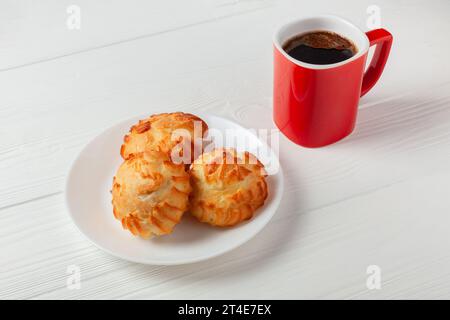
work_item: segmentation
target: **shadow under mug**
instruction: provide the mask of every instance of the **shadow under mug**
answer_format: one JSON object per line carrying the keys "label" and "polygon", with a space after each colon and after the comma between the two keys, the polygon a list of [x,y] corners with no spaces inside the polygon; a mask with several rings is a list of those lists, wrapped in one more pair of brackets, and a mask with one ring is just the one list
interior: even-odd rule
{"label": "shadow under mug", "polygon": [[[359,99],[373,87],[381,75],[388,58],[393,39],[392,35],[385,29],[377,29],[365,33],[349,22],[341,18],[333,16],[318,16],[310,18],[299,19],[284,25],[276,31],[273,41],[274,49],[274,83],[273,114],[275,123],[282,133],[295,143],[302,146],[314,148],[331,144],[347,136],[353,131],[355,124]],[[321,30],[332,31],[353,41],[358,50],[354,56],[338,63],[323,65],[310,64],[296,60],[288,55],[283,48],[283,44],[294,36],[308,32]],[[369,47],[376,46],[372,61],[364,73]]]}

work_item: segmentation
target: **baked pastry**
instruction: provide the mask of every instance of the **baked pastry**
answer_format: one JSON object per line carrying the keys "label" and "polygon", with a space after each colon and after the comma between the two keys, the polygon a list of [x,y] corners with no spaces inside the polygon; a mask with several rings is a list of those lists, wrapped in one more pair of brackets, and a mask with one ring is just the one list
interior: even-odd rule
{"label": "baked pastry", "polygon": [[256,210],[263,205],[268,195],[267,184],[265,180],[266,174],[263,164],[259,162],[255,156],[247,152],[238,154],[235,149],[226,149],[220,148],[201,155],[190,167],[191,183],[193,190],[190,197],[190,212],[200,221],[216,226],[233,226],[244,220],[250,219]]}
{"label": "baked pastry", "polygon": [[[124,159],[128,159],[131,154],[142,152],[149,149],[165,152],[170,152],[175,163],[191,164],[194,159],[201,153],[201,146],[197,146],[195,142],[203,138],[208,128],[207,124],[203,120],[196,116],[191,114],[179,112],[173,113],[165,113],[153,115],[146,119],[140,121],[135,125],[131,127],[130,131],[124,138],[124,142],[121,148],[121,154]],[[186,154],[187,150],[190,153]]]}
{"label": "baked pastry", "polygon": [[113,180],[112,195],[113,212],[115,217],[122,222],[123,228],[128,230],[135,235],[147,238],[153,235],[162,235],[171,233],[174,227],[180,220],[183,214],[188,208],[188,197],[191,190],[188,173],[186,172],[183,164],[173,164],[166,153],[151,150],[143,153],[132,154],[120,166]]}

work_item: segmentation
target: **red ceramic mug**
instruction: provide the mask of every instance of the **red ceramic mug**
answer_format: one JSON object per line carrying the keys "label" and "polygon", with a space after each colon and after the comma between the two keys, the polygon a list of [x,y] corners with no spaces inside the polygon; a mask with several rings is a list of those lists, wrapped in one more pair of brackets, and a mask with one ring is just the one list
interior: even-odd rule
{"label": "red ceramic mug", "polygon": [[[274,35],[274,120],[278,128],[292,141],[302,146],[309,147],[321,147],[335,142],[345,137],[351,133],[355,125],[359,98],[365,94],[375,85],[383,70],[389,54],[393,39],[391,34],[384,29],[377,29],[365,33],[346,20],[333,16],[320,16],[296,20],[281,27]],[[283,45],[294,36],[307,32],[320,30],[331,31],[353,41],[357,48],[357,53],[349,59],[338,63],[323,65],[310,64],[293,59],[283,49]],[[369,47],[376,45],[373,57],[368,69],[364,73]]]}

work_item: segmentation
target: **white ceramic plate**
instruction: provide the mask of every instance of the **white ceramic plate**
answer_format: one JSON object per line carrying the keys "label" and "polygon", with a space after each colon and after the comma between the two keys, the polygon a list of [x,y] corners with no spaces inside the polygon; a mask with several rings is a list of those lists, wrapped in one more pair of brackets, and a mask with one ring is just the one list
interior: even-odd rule
{"label": "white ceramic plate", "polygon": [[[283,191],[283,176],[276,154],[253,133],[233,122],[217,116],[198,114],[208,125],[216,146],[237,147],[233,139],[238,139],[238,151],[247,150],[258,156],[271,174],[267,177],[269,196],[264,206],[258,210],[253,218],[248,221],[231,228],[216,228],[196,221],[189,213],[185,214],[180,224],[176,226],[172,234],[146,240],[134,236],[128,231],[122,229],[120,222],[113,217],[110,191],[113,177],[122,160],[119,151],[124,135],[134,123],[146,116],[139,117],[122,122],[110,128],[98,136],[83,149],[73,164],[67,179],[66,192],[66,203],[72,219],[79,229],[97,246],[115,256],[135,262],[158,265],[172,265],[190,263],[208,259],[232,250],[255,236],[270,220],[279,205]],[[227,137],[225,143],[219,138],[220,134]]]}

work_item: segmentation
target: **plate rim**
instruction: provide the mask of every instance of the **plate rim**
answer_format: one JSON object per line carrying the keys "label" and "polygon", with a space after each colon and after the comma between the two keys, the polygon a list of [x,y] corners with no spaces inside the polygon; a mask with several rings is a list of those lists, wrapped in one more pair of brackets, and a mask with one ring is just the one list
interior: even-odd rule
{"label": "plate rim", "polygon": [[282,199],[284,196],[284,176],[282,167],[279,159],[273,150],[268,144],[257,137],[249,130],[238,123],[225,117],[214,114],[207,114],[203,112],[194,112],[185,111],[200,117],[205,116],[218,118],[227,121],[253,135],[267,148],[274,154],[278,162],[278,170],[277,174],[279,181],[279,187],[278,191],[282,195],[277,198],[273,212],[261,225],[252,232],[241,237],[241,240],[229,247],[217,251],[211,254],[203,255],[190,259],[179,260],[175,261],[171,260],[152,260],[135,258],[128,255],[119,254],[107,248],[96,242],[88,235],[84,232],[74,216],[69,204],[69,187],[73,174],[75,173],[74,168],[85,150],[101,136],[107,132],[120,124],[137,120],[148,117],[148,115],[137,115],[113,124],[102,131],[89,140],[78,153],[71,163],[66,176],[64,187],[64,193],[65,207],[73,224],[75,225],[79,233],[97,248],[117,258],[139,264],[164,266],[175,265],[184,265],[209,260],[234,250],[249,241],[263,230],[277,212]]}

